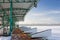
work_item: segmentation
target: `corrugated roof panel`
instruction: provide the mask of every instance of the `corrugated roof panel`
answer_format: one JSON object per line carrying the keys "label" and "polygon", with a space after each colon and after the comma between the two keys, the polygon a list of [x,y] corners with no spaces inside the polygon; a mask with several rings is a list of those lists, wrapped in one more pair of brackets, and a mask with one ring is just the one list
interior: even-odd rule
{"label": "corrugated roof panel", "polygon": [[[24,21],[24,17],[29,10],[33,7],[34,7],[34,2],[37,2],[39,0],[35,1],[37,0],[12,0],[13,4],[12,2],[13,8],[12,12],[13,10],[13,18],[14,20],[17,19],[17,21]],[[4,16],[9,15],[6,17],[10,17],[10,0],[3,0],[5,1],[1,0],[0,1],[0,11],[1,15],[0,13],[1,16],[0,17],[2,18],[3,14],[3,11],[6,15]],[[7,21],[7,18],[4,18],[5,21]],[[5,9],[5,13],[4,11]],[[2,20],[2,19],[1,19],[1,20]]]}

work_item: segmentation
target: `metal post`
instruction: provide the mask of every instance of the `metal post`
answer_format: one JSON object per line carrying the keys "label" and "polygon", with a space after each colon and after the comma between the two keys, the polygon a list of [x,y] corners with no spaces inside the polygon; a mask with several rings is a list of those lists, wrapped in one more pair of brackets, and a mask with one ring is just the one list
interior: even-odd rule
{"label": "metal post", "polygon": [[12,13],[13,9],[12,8],[12,0],[10,0],[10,33],[9,34],[10,36],[13,29],[13,25],[12,22],[13,24]]}

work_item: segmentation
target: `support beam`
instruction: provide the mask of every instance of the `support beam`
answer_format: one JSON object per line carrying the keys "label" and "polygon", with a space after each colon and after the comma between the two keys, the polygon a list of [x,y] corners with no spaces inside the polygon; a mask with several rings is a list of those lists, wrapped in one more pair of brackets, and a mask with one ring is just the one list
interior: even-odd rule
{"label": "support beam", "polygon": [[[28,10],[30,9],[22,8],[12,8],[12,10]],[[3,11],[5,9],[7,11],[11,10],[9,9],[11,8],[4,8]]]}
{"label": "support beam", "polygon": [[12,0],[10,0],[10,33],[9,34],[10,36],[13,29],[13,24],[12,26],[13,21],[12,14],[13,8],[12,10],[13,7]]}
{"label": "support beam", "polygon": [[5,14],[5,10],[3,10],[4,12],[2,18],[2,25],[4,28],[4,20]]}

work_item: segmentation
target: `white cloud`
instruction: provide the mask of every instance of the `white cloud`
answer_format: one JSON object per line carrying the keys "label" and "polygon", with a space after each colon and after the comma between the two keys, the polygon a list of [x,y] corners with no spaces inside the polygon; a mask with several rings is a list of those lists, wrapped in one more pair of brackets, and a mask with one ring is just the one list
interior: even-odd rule
{"label": "white cloud", "polygon": [[60,14],[60,10],[51,10],[49,11],[45,11],[41,13],[48,15],[46,14]]}
{"label": "white cloud", "polygon": [[47,11],[40,13],[28,13],[25,18],[24,22],[18,22],[21,24],[32,24],[36,23],[43,24],[48,24],[46,23],[50,24],[53,23],[53,24],[57,23],[55,24],[59,23],[60,23],[60,22],[58,22],[51,17],[46,16],[47,14],[51,14],[56,13],[54,14],[59,13],[60,13],[60,11],[56,11],[55,10],[51,11]]}
{"label": "white cloud", "polygon": [[[32,19],[31,23],[32,22],[35,23],[44,24],[49,23],[47,24],[52,23],[58,23],[51,18],[45,17],[39,17],[41,18]],[[31,20],[31,19],[30,18],[30,20]]]}
{"label": "white cloud", "polygon": [[60,11],[52,10],[54,11],[48,11],[48,13],[55,13],[53,14],[57,13],[60,13]]}
{"label": "white cloud", "polygon": [[34,16],[45,16],[45,14],[41,13],[37,13],[33,14],[30,15]]}

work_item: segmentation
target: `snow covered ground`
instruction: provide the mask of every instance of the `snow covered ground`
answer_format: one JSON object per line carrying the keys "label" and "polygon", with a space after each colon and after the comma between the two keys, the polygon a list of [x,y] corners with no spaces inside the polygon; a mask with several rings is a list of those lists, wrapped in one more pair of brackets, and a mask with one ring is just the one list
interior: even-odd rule
{"label": "snow covered ground", "polygon": [[[47,26],[43,27],[37,27],[39,32],[41,30],[45,29],[43,30],[48,29],[52,29],[52,35],[49,40],[60,40],[60,26],[53,26],[45,27]],[[0,40],[10,40],[12,38],[10,37],[0,37]]]}
{"label": "snow covered ground", "polygon": [[38,28],[40,27],[36,27],[41,30],[50,29],[52,29],[52,35],[50,39],[51,40],[60,40],[60,26],[46,26],[42,27]]}
{"label": "snow covered ground", "polygon": [[[60,40],[60,37],[54,36],[53,36],[48,40]],[[10,40],[12,38],[10,37],[0,37],[0,40]]]}
{"label": "snow covered ground", "polygon": [[[54,36],[53,36],[48,40],[60,40],[60,37]],[[0,40],[11,40],[11,37],[0,37]]]}
{"label": "snow covered ground", "polygon": [[2,37],[1,35],[0,40],[11,40],[11,39],[10,35],[9,37]]}

